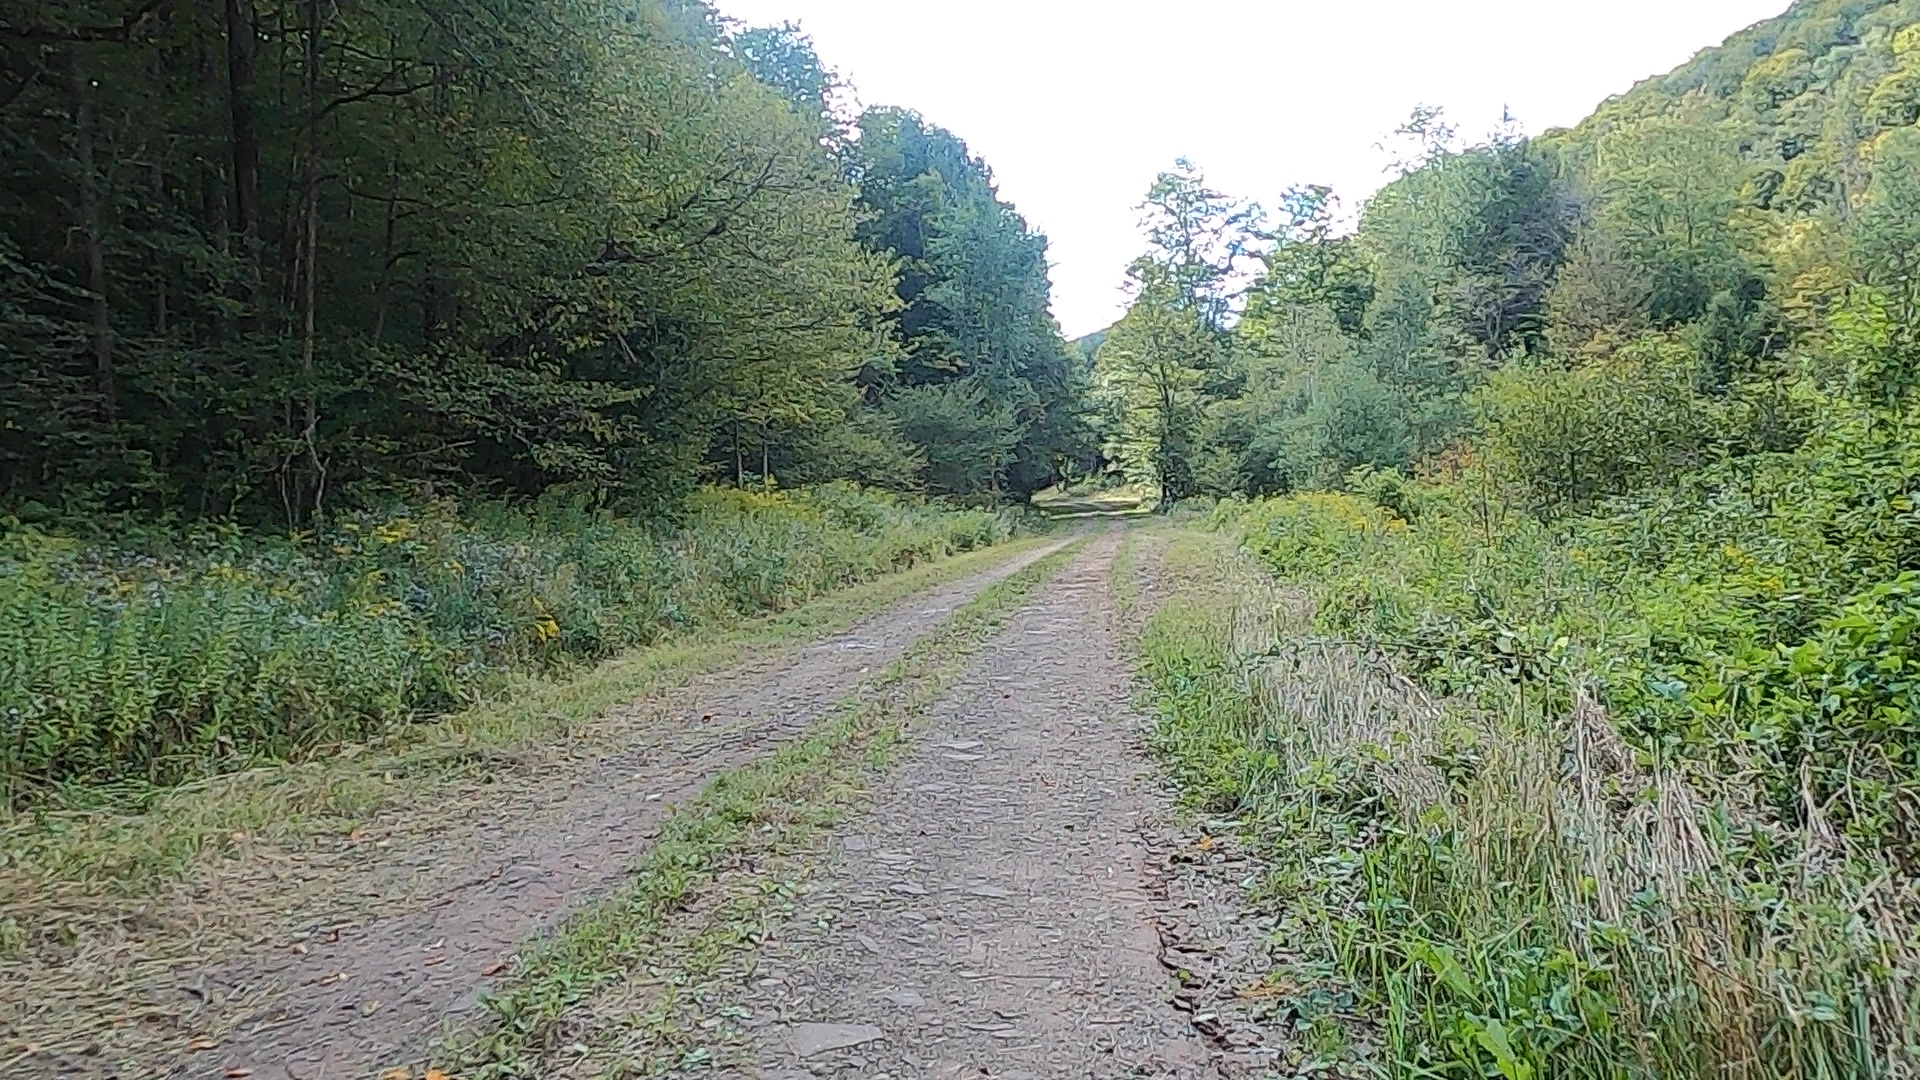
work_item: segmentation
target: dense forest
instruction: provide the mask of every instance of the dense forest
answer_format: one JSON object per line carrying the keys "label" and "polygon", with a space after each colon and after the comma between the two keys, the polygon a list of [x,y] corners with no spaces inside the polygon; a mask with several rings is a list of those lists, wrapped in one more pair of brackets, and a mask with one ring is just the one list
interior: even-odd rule
{"label": "dense forest", "polygon": [[955,137],[895,109],[844,120],[829,105],[836,84],[795,31],[731,29],[703,2],[508,4],[143,3],[13,4],[0,23],[0,105],[5,117],[0,304],[0,501],[72,515],[129,512],[300,526],[330,511],[425,491],[529,497],[568,484],[622,507],[655,508],[708,480],[769,476],[796,483],[842,478],[946,494],[1025,493],[1050,483],[1058,461],[1077,452],[1072,366],[1048,311],[1045,243],[996,194],[989,170]]}
{"label": "dense forest", "polygon": [[[1609,103],[1577,128],[1528,140],[1512,125],[1472,143],[1435,110],[1419,109],[1397,134],[1408,148],[1398,177],[1359,209],[1357,229],[1347,229],[1336,194],[1320,186],[1291,190],[1276,215],[1211,189],[1190,163],[1160,177],[1143,206],[1152,247],[1130,271],[1137,297],[1124,321],[1095,338],[1109,458],[1133,478],[1157,483],[1167,496],[1261,494],[1340,486],[1353,470],[1431,464],[1465,446],[1546,514],[1578,510],[1717,461],[1797,448],[1815,426],[1816,398],[1888,406],[1907,389],[1899,364],[1863,353],[1909,348],[1920,188],[1920,11],[1905,3],[1805,3]],[[1578,406],[1615,422],[1595,425],[1564,411]],[[1602,399],[1631,385],[1632,409]]]}
{"label": "dense forest", "polygon": [[1094,455],[1080,406],[1088,373],[1051,318],[1045,242],[997,193],[990,170],[958,137],[897,108],[845,115],[840,85],[796,29],[735,27],[702,1],[434,4],[250,0],[30,0],[0,13],[0,626],[0,785],[22,798],[64,781],[169,780],[294,752],[458,705],[510,670],[599,657],[670,631],[782,607],[832,587],[1006,536],[1010,520],[993,507],[1023,498]]}
{"label": "dense forest", "polygon": [[[1212,522],[1298,592],[1240,615],[1170,614],[1154,651],[1168,746],[1206,807],[1260,821],[1290,919],[1281,936],[1329,1002],[1358,987],[1368,1018],[1345,1028],[1348,1051],[1385,1050],[1404,1075],[1535,1077],[1867,1077],[1912,1075],[1920,808],[1920,711],[1913,639],[1920,603],[1920,4],[1909,0],[1807,0],[1613,100],[1571,130],[1463,138],[1437,110],[1418,109],[1398,133],[1405,163],[1349,227],[1331,191],[1296,188],[1273,214],[1214,190],[1188,165],[1162,176],[1145,203],[1152,246],[1133,267],[1134,305],[1099,346],[1093,381],[1108,458],[1169,501],[1215,496]],[[1282,628],[1237,657],[1222,651],[1251,621]],[[1312,603],[1305,624],[1287,624],[1301,595]]]}

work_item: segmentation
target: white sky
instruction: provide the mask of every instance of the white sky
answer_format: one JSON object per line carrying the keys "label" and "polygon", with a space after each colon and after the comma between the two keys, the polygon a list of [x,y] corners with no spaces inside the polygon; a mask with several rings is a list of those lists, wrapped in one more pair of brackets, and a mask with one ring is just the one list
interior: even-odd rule
{"label": "white sky", "polygon": [[1530,133],[1577,122],[1608,96],[1672,68],[1751,23],[1784,11],[1785,0],[1163,0],[716,0],[723,13],[757,26],[792,20],[813,36],[823,60],[854,86],[860,103],[907,106],[960,135],[994,169],[1002,195],[1051,239],[1055,313],[1070,338],[1102,328],[1122,313],[1124,266],[1143,248],[1135,208],[1154,176],[1184,154],[1204,169],[1213,187],[1273,206],[1291,184],[1330,183],[1349,207],[1380,185],[1387,158],[1377,147],[1417,103],[1441,106],[1466,135],[1485,133],[1508,107]]}

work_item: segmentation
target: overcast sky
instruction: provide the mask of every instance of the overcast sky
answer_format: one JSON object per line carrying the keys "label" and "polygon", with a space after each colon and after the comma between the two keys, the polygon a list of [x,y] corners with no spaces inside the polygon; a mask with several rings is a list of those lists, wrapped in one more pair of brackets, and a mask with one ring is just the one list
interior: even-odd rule
{"label": "overcast sky", "polygon": [[1326,182],[1350,204],[1379,186],[1388,157],[1377,146],[1417,103],[1441,106],[1466,135],[1491,130],[1507,107],[1529,132],[1575,123],[1608,96],[1677,65],[1733,32],[1784,10],[1788,0],[1190,0],[1181,3],[1099,0],[716,0],[723,13],[755,25],[794,21],[813,36],[822,58],[852,85],[861,103],[907,106],[960,135],[994,169],[1002,194],[1051,239],[1055,312],[1069,337],[1111,324],[1123,310],[1124,267],[1142,248],[1135,208],[1155,175],[1183,154],[1202,166],[1213,186],[1272,206],[1289,185]]}

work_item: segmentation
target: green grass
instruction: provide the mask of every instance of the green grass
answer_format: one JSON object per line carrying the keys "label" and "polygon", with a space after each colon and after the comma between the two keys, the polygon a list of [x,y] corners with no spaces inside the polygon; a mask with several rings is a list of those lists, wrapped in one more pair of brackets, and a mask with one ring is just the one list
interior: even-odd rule
{"label": "green grass", "polygon": [[1055,488],[1035,495],[1030,502],[1033,508],[1051,518],[1066,519],[1145,516],[1151,513],[1158,499],[1157,493],[1146,487],[1136,485],[1108,488],[1091,487],[1067,489]]}
{"label": "green grass", "polygon": [[555,503],[527,508],[435,505],[336,519],[318,535],[279,539],[217,528],[195,536],[154,535],[112,543],[55,536],[20,527],[0,528],[0,804],[134,802],[176,783],[302,757],[462,709],[518,674],[572,670],[675,634],[782,610],[863,581],[1009,538],[1013,520],[1006,514],[917,503],[839,485],[787,493],[711,490],[695,496],[673,522],[640,522]]}
{"label": "green grass", "polygon": [[704,674],[843,629],[859,618],[929,588],[987,568],[1046,542],[1031,538],[932,563],[835,593],[781,613],[731,626],[688,630],[659,645],[630,652],[583,673],[519,679],[490,700],[429,725],[415,725],[341,753],[220,776],[155,793],[134,809],[100,806],[59,809],[44,805],[0,819],[0,945],[12,940],[15,952],[53,918],[83,930],[92,919],[112,921],[204,866],[248,858],[255,851],[297,850],[394,813],[424,829],[494,781],[622,737],[601,722],[613,710]]}
{"label": "green grass", "polygon": [[[714,896],[716,880],[728,866],[751,865],[808,844],[857,805],[866,780],[893,761],[913,717],[938,701],[996,630],[1077,551],[1077,544],[1042,559],[981,593],[802,737],[771,755],[713,780],[696,802],[670,819],[617,894],[582,912],[525,952],[503,987],[487,999],[494,1029],[449,1051],[464,1078],[551,1076],[556,1056],[590,1051],[596,1023],[630,1027],[636,1016],[594,1019],[595,996],[635,974],[658,975],[664,954],[678,967],[668,981],[711,966],[719,956],[748,942],[780,883]],[[698,907],[706,916],[674,942],[664,935],[674,918]]]}
{"label": "green grass", "polygon": [[1156,741],[1194,810],[1239,821],[1269,869],[1257,896],[1276,917],[1277,953],[1293,958],[1272,980],[1292,991],[1280,1004],[1300,1024],[1302,1065],[1359,1075],[1527,1080],[1815,1080],[1911,1076],[1920,1029],[1911,895],[1814,825],[1789,828],[1769,820],[1751,777],[1727,776],[1711,789],[1626,743],[1590,696],[1550,692],[1528,681],[1486,684],[1476,696],[1433,697],[1371,645],[1317,634],[1318,607],[1348,594],[1322,594],[1317,577],[1352,565],[1309,561],[1315,530],[1278,555],[1297,560],[1301,583],[1281,583],[1221,534],[1188,534],[1169,550],[1164,570],[1180,587],[1150,622],[1142,648],[1157,707]]}

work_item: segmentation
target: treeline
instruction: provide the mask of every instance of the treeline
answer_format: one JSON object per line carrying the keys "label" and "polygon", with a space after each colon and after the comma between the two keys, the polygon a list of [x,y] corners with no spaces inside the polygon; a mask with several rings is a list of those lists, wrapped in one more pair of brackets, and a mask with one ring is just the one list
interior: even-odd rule
{"label": "treeline", "polygon": [[988,169],[954,136],[889,108],[846,122],[833,111],[835,80],[793,29],[737,30],[699,0],[401,3],[384,0],[25,0],[0,19],[0,508],[72,519],[115,512],[302,526],[339,508],[447,492],[530,497],[561,486],[631,510],[664,506],[704,481],[808,483],[837,478],[945,494],[1018,496],[1045,485],[1087,438],[1074,415],[1076,369],[1047,311],[1045,241],[996,196]]}
{"label": "treeline", "polygon": [[[1336,487],[1355,467],[1404,468],[1467,446],[1543,510],[1577,509],[1727,456],[1791,449],[1810,430],[1812,394],[1889,401],[1906,391],[1920,239],[1920,4],[1810,1],[1606,105],[1580,127],[1529,140],[1509,130],[1468,146],[1436,111],[1419,111],[1399,133],[1408,155],[1401,175],[1361,208],[1357,229],[1342,229],[1336,198],[1324,187],[1292,191],[1271,226],[1261,209],[1211,190],[1191,168],[1164,175],[1148,198],[1154,248],[1133,267],[1138,299],[1100,351],[1111,456],[1132,475],[1161,484],[1169,497]],[[1850,332],[1889,340],[1888,371],[1869,377],[1841,354],[1865,345]]]}

